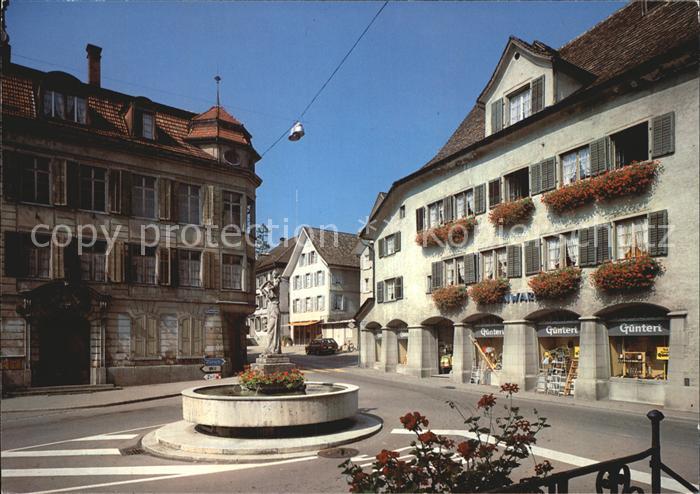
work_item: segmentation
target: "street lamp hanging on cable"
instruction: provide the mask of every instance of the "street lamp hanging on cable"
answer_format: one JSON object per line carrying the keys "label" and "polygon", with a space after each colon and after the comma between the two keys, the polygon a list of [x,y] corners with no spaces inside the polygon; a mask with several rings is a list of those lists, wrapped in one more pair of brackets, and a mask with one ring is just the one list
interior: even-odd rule
{"label": "street lamp hanging on cable", "polygon": [[305,134],[303,126],[298,120],[292,127],[289,134],[288,139],[291,141],[297,141],[301,139]]}

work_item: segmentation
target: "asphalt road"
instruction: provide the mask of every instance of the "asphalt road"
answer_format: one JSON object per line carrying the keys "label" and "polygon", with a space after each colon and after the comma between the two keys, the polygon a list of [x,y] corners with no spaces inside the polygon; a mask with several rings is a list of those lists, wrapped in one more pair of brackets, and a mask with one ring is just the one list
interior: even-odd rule
{"label": "asphalt road", "polygon": [[[171,398],[135,404],[95,409],[58,412],[2,414],[2,492],[59,492],[78,491],[103,492],[347,492],[347,485],[338,466],[343,460],[317,457],[313,454],[294,460],[235,465],[176,462],[139,454],[127,454],[129,448],[137,445],[141,436],[159,425],[181,419],[180,398]],[[356,355],[341,354],[333,356],[293,356],[294,360],[305,368],[309,379],[352,383],[360,386],[360,406],[362,411],[382,417],[384,424],[382,431],[372,437],[349,446],[357,450],[355,462],[365,466],[383,448],[401,450],[409,445],[411,437],[400,433],[399,417],[408,411],[417,410],[428,416],[434,430],[463,430],[460,417],[444,403],[448,400],[456,401],[468,413],[482,393],[454,389],[448,379],[417,380],[401,376],[390,376],[354,367]],[[548,458],[557,470],[643,451],[650,445],[650,425],[646,416],[617,410],[614,405],[601,409],[580,406],[571,399],[562,398],[554,402],[540,402],[528,399],[515,399],[525,415],[531,415],[534,407],[553,426],[542,433],[537,444],[542,459]],[[662,422],[662,460],[695,485],[700,480],[698,423],[690,420],[668,418]],[[650,491],[644,484],[649,465],[640,462],[632,466],[634,483]],[[572,484],[572,491],[593,492],[595,478],[590,477]],[[673,483],[664,481],[664,490],[673,491]],[[523,474],[530,474],[531,462],[522,467]]]}

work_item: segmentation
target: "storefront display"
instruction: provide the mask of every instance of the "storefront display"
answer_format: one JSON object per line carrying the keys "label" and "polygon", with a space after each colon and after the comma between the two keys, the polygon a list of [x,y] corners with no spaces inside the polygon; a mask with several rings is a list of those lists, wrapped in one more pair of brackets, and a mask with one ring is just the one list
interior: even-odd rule
{"label": "storefront display", "polygon": [[502,363],[504,328],[503,324],[485,324],[474,326],[472,336],[472,342],[475,347],[474,360],[471,382],[477,384],[495,384],[493,377],[493,373],[501,369]]}
{"label": "storefront display", "polygon": [[668,351],[670,328],[668,318],[630,319],[608,320],[608,331],[610,339],[612,376],[633,379],[646,379],[663,380],[667,379],[667,369],[670,356]]}
{"label": "storefront display", "polygon": [[537,331],[540,360],[540,369],[536,388],[538,392],[564,396],[570,396],[574,394],[578,368],[578,345],[580,330],[579,321],[559,321],[557,322],[542,322],[537,325]]}
{"label": "storefront display", "polygon": [[451,371],[451,362],[453,351],[454,330],[452,326],[445,326],[437,328],[438,344],[438,366],[439,374],[449,374]]}
{"label": "storefront display", "polygon": [[408,331],[402,331],[397,334],[398,350],[398,365],[407,365],[408,347]]}

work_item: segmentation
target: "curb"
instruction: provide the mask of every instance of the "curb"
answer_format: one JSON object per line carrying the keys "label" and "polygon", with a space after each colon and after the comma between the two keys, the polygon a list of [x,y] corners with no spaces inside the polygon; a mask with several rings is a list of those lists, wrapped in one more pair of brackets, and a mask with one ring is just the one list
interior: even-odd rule
{"label": "curb", "polygon": [[129,400],[118,401],[114,402],[98,404],[51,408],[33,408],[9,410],[2,410],[2,414],[34,412],[51,411],[64,411],[85,409],[98,408],[102,408],[130,404],[151,401],[181,396],[181,392],[148,397]]}

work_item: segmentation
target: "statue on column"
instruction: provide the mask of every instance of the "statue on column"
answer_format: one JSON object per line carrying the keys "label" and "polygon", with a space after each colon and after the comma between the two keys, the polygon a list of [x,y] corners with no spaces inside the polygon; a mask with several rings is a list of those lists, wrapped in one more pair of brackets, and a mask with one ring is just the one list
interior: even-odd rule
{"label": "statue on column", "polygon": [[272,281],[267,281],[260,289],[262,296],[267,300],[267,327],[265,328],[267,335],[267,345],[262,355],[277,354],[282,354],[281,343],[282,344],[280,306],[280,289],[281,279],[278,273],[275,273]]}

